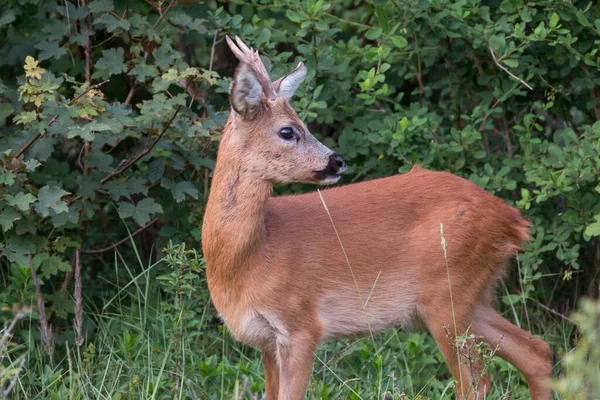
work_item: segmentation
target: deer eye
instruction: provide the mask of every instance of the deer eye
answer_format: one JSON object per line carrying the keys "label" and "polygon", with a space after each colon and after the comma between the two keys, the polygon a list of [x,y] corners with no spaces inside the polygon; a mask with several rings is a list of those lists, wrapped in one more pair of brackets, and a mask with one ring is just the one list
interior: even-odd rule
{"label": "deer eye", "polygon": [[289,127],[285,127],[280,130],[279,135],[282,139],[286,140],[290,140],[294,138],[294,133],[293,129]]}

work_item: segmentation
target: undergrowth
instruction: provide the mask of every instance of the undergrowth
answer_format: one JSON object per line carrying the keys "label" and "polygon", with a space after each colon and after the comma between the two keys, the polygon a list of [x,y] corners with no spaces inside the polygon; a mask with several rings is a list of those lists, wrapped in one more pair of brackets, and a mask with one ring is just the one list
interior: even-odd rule
{"label": "undergrowth", "polygon": [[[37,329],[19,331],[20,337],[2,353],[1,383],[17,377],[11,393],[13,399],[245,399],[263,398],[264,382],[260,353],[236,342],[219,323],[208,297],[204,277],[203,260],[196,252],[181,245],[172,245],[164,250],[164,257],[159,261],[134,267],[116,256],[113,266],[115,270],[142,271],[126,280],[116,279],[112,284],[113,295],[102,305],[85,296],[84,345],[80,347],[73,345],[72,338],[56,336],[59,348],[52,357],[47,356],[39,341],[34,339]],[[453,381],[432,338],[426,333],[412,333],[390,330],[369,339],[348,340],[324,343],[316,352],[307,399],[432,399],[453,398]],[[471,354],[466,360],[483,356],[493,383],[490,399],[526,399],[529,395],[525,381],[516,369],[497,357],[492,359],[493,349],[479,347],[470,336],[462,335],[455,340],[462,354]],[[539,319],[532,330],[551,342],[555,354],[571,351],[570,341],[573,325],[567,321],[563,327]],[[25,367],[17,374],[13,373],[21,366]]]}

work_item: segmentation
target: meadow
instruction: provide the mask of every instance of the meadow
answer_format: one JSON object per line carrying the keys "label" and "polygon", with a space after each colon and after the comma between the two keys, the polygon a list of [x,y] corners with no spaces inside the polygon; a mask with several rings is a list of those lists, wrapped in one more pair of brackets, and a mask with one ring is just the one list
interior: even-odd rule
{"label": "meadow", "polygon": [[[600,399],[600,107],[600,6],[586,1],[367,0],[245,1],[84,0],[74,1],[10,0],[0,3],[0,277],[0,393],[11,399],[261,399],[265,389],[260,353],[235,341],[219,320],[208,294],[200,233],[222,128],[229,114],[228,90],[237,62],[225,43],[225,35],[238,36],[259,51],[272,76],[281,76],[303,60],[309,75],[290,103],[317,138],[344,158],[349,166],[341,185],[410,171],[413,165],[456,173],[517,207],[532,224],[532,239],[511,266],[510,274],[497,291],[497,308],[505,318],[548,342],[552,350],[554,397],[564,399]],[[430,334],[393,329],[371,337],[327,342],[316,351],[307,399],[454,399],[454,382]],[[482,359],[494,385],[488,399],[528,399],[529,393],[523,375],[467,333],[451,340],[469,363]],[[275,195],[314,191],[315,187],[295,184],[275,187]]]}

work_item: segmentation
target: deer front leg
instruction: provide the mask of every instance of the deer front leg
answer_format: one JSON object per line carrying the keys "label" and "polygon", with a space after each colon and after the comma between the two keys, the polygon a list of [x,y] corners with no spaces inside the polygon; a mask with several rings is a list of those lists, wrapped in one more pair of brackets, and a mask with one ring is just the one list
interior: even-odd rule
{"label": "deer front leg", "polygon": [[265,376],[266,400],[278,400],[279,380],[279,368],[277,364],[273,350],[263,350],[262,354]]}
{"label": "deer front leg", "polygon": [[312,367],[313,354],[318,344],[318,339],[307,333],[302,334],[295,334],[290,339],[282,343],[278,343],[277,348],[279,367],[279,395],[278,400],[303,400],[310,376]]}

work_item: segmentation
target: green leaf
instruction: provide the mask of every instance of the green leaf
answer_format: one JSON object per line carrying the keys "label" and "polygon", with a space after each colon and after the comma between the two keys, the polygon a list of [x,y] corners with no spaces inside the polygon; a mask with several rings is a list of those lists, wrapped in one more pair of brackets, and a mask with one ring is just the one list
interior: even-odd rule
{"label": "green leaf", "polygon": [[111,197],[114,201],[118,201],[122,197],[128,197],[134,194],[141,194],[145,196],[148,194],[148,189],[146,185],[146,179],[139,177],[134,177],[123,183],[115,181],[110,181],[104,185],[104,189],[108,191],[111,195]]}
{"label": "green leaf", "polygon": [[270,29],[267,28],[263,28],[260,33],[256,41],[256,45],[259,46],[268,43],[271,37],[271,33]]}
{"label": "green leaf", "polygon": [[22,211],[26,211],[30,209],[30,204],[36,200],[35,196],[30,193],[20,192],[13,196],[9,194],[6,196],[7,204],[15,207]]}
{"label": "green leaf", "polygon": [[19,220],[21,217],[20,213],[16,209],[12,207],[5,207],[0,216],[0,224],[4,232],[5,232],[12,228],[14,221]]}
{"label": "green leaf", "polygon": [[62,197],[70,193],[58,187],[54,186],[51,187],[47,185],[40,189],[38,196],[38,201],[35,205],[36,211],[45,217],[49,216],[51,210],[58,214],[64,212],[68,212],[68,207],[66,202],[62,200]]}
{"label": "green leaf", "polygon": [[129,31],[130,27],[130,22],[125,19],[118,19],[111,14],[104,14],[99,18],[94,21],[94,25],[97,24],[104,24],[108,32],[113,32],[119,29],[121,29],[125,31]]}
{"label": "green leaf", "polygon": [[61,290],[45,296],[48,301],[50,301],[50,310],[53,311],[56,316],[63,319],[67,319],[69,315],[74,313],[75,304],[73,300],[67,291],[63,291]]}
{"label": "green leaf", "polygon": [[0,17],[0,28],[1,26],[10,24],[16,20],[16,17],[14,11],[10,9],[8,9],[4,11],[4,12]]}
{"label": "green leaf", "polygon": [[173,196],[178,203],[184,201],[186,194],[190,196],[195,199],[198,199],[198,191],[196,187],[192,183],[188,181],[182,181],[175,184],[171,180],[166,180],[162,186],[167,188],[171,190]]}
{"label": "green leaf", "polygon": [[500,10],[504,13],[510,14],[517,10],[517,5],[516,5],[514,0],[504,0],[500,5]]}
{"label": "green leaf", "polygon": [[489,44],[496,54],[498,55],[502,53],[506,45],[506,43],[504,35],[495,35],[490,38],[489,43]]}
{"label": "green leaf", "polygon": [[152,161],[149,165],[149,179],[151,183],[154,183],[161,179],[164,175],[165,167],[165,160],[162,158],[157,158]]}
{"label": "green leaf", "polygon": [[559,20],[559,17],[557,13],[556,12],[552,14],[550,22],[550,27],[552,28],[556,28],[558,24]]}
{"label": "green leaf", "polygon": [[114,10],[114,5],[112,0],[94,0],[89,3],[88,8],[90,12],[96,13],[105,12],[109,12]]}
{"label": "green leaf", "polygon": [[59,45],[57,41],[43,41],[35,45],[36,50],[37,49],[42,51],[38,56],[38,59],[41,61],[54,57],[56,59],[58,59],[67,53],[67,49]]}
{"label": "green leaf", "polygon": [[515,68],[519,66],[519,61],[511,58],[512,59],[507,59],[502,62],[508,67]]}
{"label": "green leaf", "polygon": [[9,170],[6,170],[0,169],[0,184],[6,185],[7,186],[11,186],[13,185],[15,176],[13,172]]}
{"label": "green leaf", "polygon": [[97,78],[106,79],[113,75],[119,74],[125,72],[127,69],[126,65],[123,60],[124,58],[124,52],[123,48],[118,48],[116,49],[110,49],[102,51],[102,57],[96,62],[95,67],[95,71],[92,77]]}
{"label": "green leaf", "polygon": [[408,45],[408,42],[404,37],[400,36],[392,36],[391,38],[392,42],[398,49],[402,49]]}
{"label": "green leaf", "polygon": [[38,253],[33,259],[33,264],[35,268],[40,270],[40,271],[46,279],[56,274],[60,271],[65,272],[70,272],[72,269],[70,265],[59,257],[45,253]]}
{"label": "green leaf", "polygon": [[120,202],[118,209],[119,215],[123,218],[132,217],[140,226],[144,226],[146,224],[150,221],[150,215],[157,213],[163,213],[163,209],[159,204],[155,203],[154,199],[150,198],[145,198],[136,205],[126,202]]}
{"label": "green leaf", "polygon": [[95,138],[95,132],[108,131],[112,130],[110,125],[94,121],[89,123],[88,123],[81,126],[75,125],[69,128],[67,135],[68,138],[80,137],[87,141],[93,141]]}
{"label": "green leaf", "polygon": [[375,40],[379,38],[382,34],[382,32],[383,32],[381,28],[373,28],[369,30],[368,30],[365,35],[367,39],[371,40]]}
{"label": "green leaf", "polygon": [[584,237],[585,235],[588,241],[591,237],[597,236],[600,236],[600,214],[599,214],[594,217],[595,221],[587,226],[584,232]]}
{"label": "green leaf", "polygon": [[54,146],[58,140],[55,138],[51,138],[45,137],[47,138],[42,138],[37,141],[32,147],[29,155],[38,159],[43,162],[47,160],[54,151]]}
{"label": "green leaf", "polygon": [[19,263],[26,266],[29,266],[29,261],[28,256],[34,253],[36,248],[35,244],[31,238],[18,235],[12,235],[7,240],[2,251],[7,259],[11,262]]}
{"label": "green leaf", "polygon": [[387,32],[389,28],[389,19],[387,15],[384,7],[378,6],[375,8],[375,12],[379,21],[380,25],[383,30]]}
{"label": "green leaf", "polygon": [[112,170],[111,166],[113,161],[113,157],[100,151],[94,151],[88,156],[84,158],[85,162],[87,163],[89,167],[96,168],[100,171],[107,172]]}

